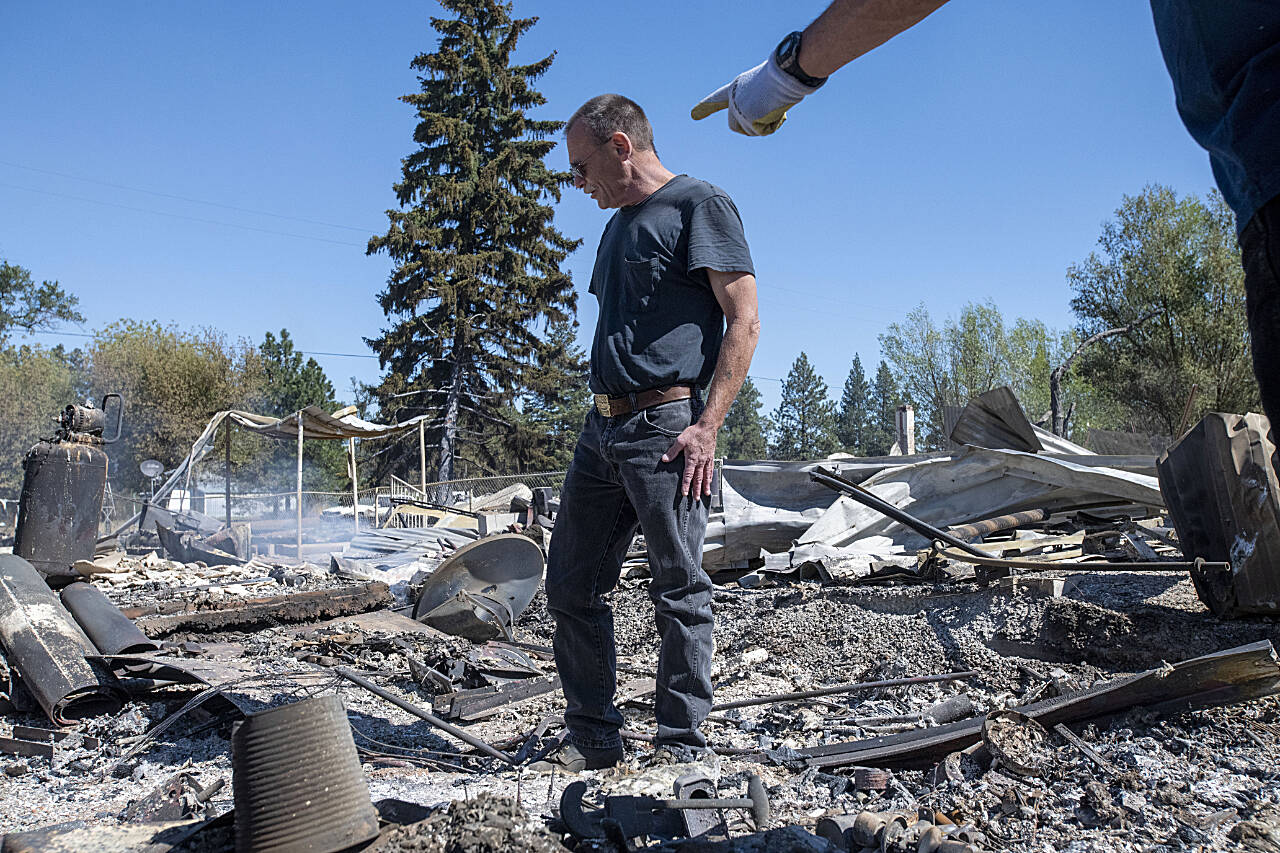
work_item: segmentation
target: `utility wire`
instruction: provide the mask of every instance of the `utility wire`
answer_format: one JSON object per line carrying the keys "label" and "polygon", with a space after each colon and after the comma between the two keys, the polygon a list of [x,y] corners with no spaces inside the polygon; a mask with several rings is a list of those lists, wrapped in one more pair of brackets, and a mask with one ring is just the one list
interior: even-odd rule
{"label": "utility wire", "polygon": [[[378,358],[377,354],[358,354],[318,351],[294,350],[302,355],[342,357],[353,358]],[[42,330],[29,333],[31,335],[47,335],[86,338],[93,338],[97,336],[91,333],[60,331],[46,331]]]}
{"label": "utility wire", "polygon": [[253,214],[334,228],[349,230],[367,234],[373,232],[369,229],[344,225],[241,207],[179,195],[140,188],[26,165],[0,160],[0,164],[9,167],[91,183],[116,189],[120,189],[159,197],[206,205],[233,211]]}
{"label": "utility wire", "polygon": [[[378,358],[377,354],[360,354],[320,351],[294,350],[302,355],[354,358]],[[90,333],[58,331],[36,331],[29,334],[36,335],[43,335],[64,336],[84,338],[91,338],[96,336]],[[780,382],[784,380],[776,378],[751,375],[750,378],[760,381]]]}
{"label": "utility wire", "polygon": [[0,183],[0,187],[73,200],[115,208],[190,221],[205,224],[210,224],[278,236],[282,236],[365,249],[368,244],[360,244],[344,241],[280,231],[180,214],[165,212],[50,191],[37,189],[4,183]]}

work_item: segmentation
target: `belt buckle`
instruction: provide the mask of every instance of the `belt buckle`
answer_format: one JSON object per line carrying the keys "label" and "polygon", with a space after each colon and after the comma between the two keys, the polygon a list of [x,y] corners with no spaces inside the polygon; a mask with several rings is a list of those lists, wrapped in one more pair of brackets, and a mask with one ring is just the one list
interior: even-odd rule
{"label": "belt buckle", "polygon": [[612,409],[609,396],[605,394],[593,394],[595,407],[600,414],[606,417],[612,417]]}

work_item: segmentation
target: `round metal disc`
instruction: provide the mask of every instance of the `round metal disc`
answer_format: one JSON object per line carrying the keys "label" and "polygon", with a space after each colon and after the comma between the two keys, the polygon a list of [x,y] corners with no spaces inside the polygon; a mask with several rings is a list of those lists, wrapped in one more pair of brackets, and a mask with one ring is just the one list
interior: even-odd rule
{"label": "round metal disc", "polygon": [[445,559],[423,586],[414,609],[414,618],[448,633],[481,642],[503,635],[503,629],[495,619],[507,623],[519,615],[530,602],[541,583],[544,565],[541,548],[526,536],[508,533],[487,537],[462,547]]}

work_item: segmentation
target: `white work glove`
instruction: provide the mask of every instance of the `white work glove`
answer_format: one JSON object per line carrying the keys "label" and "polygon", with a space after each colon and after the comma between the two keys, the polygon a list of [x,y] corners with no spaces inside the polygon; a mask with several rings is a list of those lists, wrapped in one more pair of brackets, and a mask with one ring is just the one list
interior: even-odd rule
{"label": "white work glove", "polygon": [[702,99],[691,111],[693,120],[699,120],[727,108],[728,125],[732,131],[750,136],[763,136],[772,134],[785,122],[787,110],[818,89],[803,84],[779,67],[775,53],[771,53],[768,59],[762,64],[742,73],[731,82]]}

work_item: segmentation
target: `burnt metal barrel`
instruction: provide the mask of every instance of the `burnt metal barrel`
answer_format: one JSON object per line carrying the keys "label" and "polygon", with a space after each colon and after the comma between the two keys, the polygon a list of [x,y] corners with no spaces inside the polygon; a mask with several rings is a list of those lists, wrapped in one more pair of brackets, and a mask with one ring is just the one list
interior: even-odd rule
{"label": "burnt metal barrel", "polygon": [[88,582],[75,582],[62,589],[60,595],[63,604],[97,649],[105,655],[130,654],[159,650],[159,645],[150,639],[108,599],[102,591]]}
{"label": "burnt metal barrel", "polygon": [[15,554],[0,554],[0,645],[24,685],[52,721],[64,726],[84,717],[118,713],[127,697],[113,676],[98,663],[87,660],[85,655],[96,655],[97,651],[30,563]]}
{"label": "burnt metal barrel", "polygon": [[94,556],[109,460],[98,438],[79,434],[76,441],[41,441],[31,449],[23,460],[24,476],[13,552],[25,558],[55,586],[63,585],[80,577],[71,567],[77,560],[91,560]]}
{"label": "burnt metal barrel", "polygon": [[332,853],[373,839],[379,832],[377,812],[372,804],[342,702],[337,695],[326,695],[250,714],[232,733],[232,754],[236,849],[240,853]]}
{"label": "burnt metal barrel", "polygon": [[[103,396],[101,409],[91,405],[68,405],[61,414],[56,438],[39,441],[23,459],[24,475],[13,552],[29,561],[55,588],[79,579],[72,566],[77,560],[90,560],[94,555],[108,471],[108,457],[102,446],[116,441],[120,436],[123,413],[123,398],[115,393]],[[104,438],[107,402],[113,398],[117,400],[115,434],[113,438]]]}

